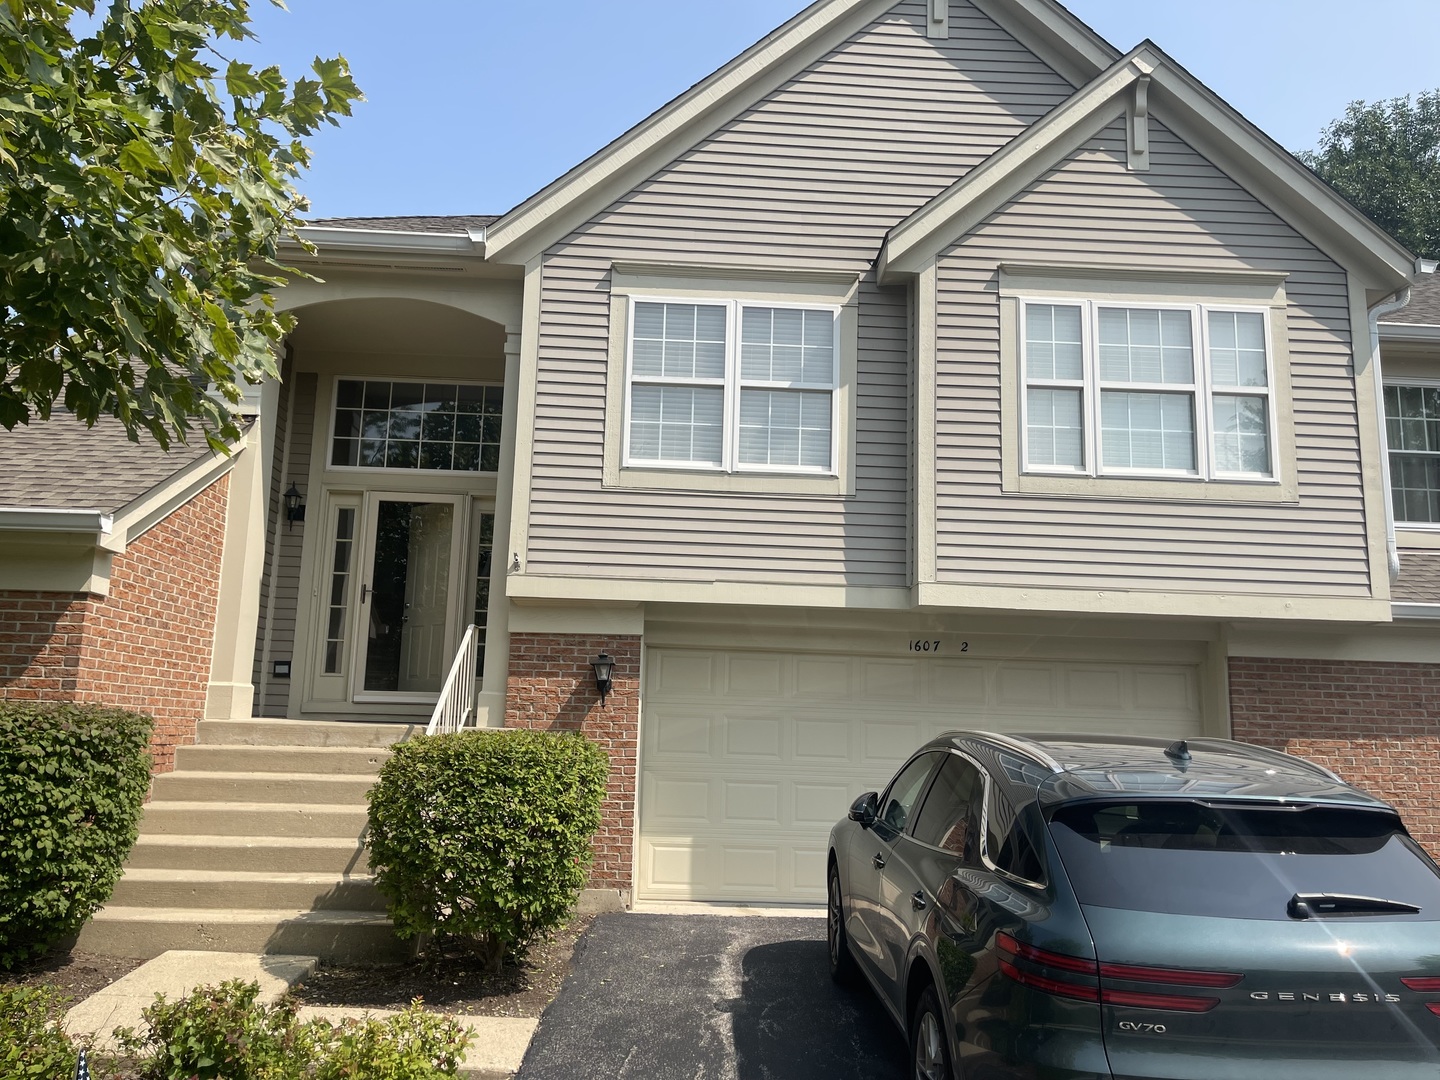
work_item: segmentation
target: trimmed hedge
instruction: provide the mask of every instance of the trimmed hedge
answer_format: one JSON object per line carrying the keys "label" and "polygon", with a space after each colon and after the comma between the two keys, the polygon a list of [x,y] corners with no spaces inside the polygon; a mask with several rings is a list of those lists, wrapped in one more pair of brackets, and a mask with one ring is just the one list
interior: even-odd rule
{"label": "trimmed hedge", "polygon": [[577,735],[518,730],[465,732],[414,739],[396,746],[369,795],[370,861],[400,937],[429,933],[468,937],[478,940],[493,971],[499,969],[507,952],[521,953],[536,935],[560,926],[572,911],[592,857],[591,840],[599,825],[609,763],[603,749]]}
{"label": "trimmed hedge", "polygon": [[0,968],[8,968],[24,958],[39,954],[60,938],[77,931],[110,896],[137,835],[140,814],[150,781],[149,740],[153,721],[138,714],[93,706],[0,701]]}

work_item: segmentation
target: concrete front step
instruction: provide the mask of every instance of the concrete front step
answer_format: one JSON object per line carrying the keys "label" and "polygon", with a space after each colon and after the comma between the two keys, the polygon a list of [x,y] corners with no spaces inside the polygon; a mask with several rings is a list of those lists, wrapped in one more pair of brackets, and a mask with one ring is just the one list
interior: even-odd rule
{"label": "concrete front step", "polygon": [[366,806],[366,794],[375,785],[374,777],[315,773],[280,774],[257,772],[212,772],[179,771],[155,776],[152,787],[152,800],[156,803],[172,801],[268,803],[274,805],[293,804]]}
{"label": "concrete front step", "polygon": [[412,946],[399,940],[387,916],[378,912],[251,909],[141,908],[110,904],[99,910],[79,934],[76,949],[103,955],[148,959],[173,949],[300,955],[310,955],[341,963],[398,963],[410,956]]}
{"label": "concrete front step", "polygon": [[364,874],[368,867],[368,853],[355,837],[184,835],[152,834],[140,836],[126,863],[127,869],[149,869],[328,874],[334,876]]}
{"label": "concrete front step", "polygon": [[349,838],[360,843],[368,823],[366,808],[362,805],[298,804],[278,805],[260,802],[217,802],[182,800],[151,801],[145,808],[141,824],[141,835],[204,835]]}
{"label": "concrete front step", "polygon": [[117,884],[110,903],[124,907],[169,908],[260,908],[365,911],[385,911],[385,902],[369,874],[337,876],[333,874],[146,869],[129,866]]}
{"label": "concrete front step", "polygon": [[389,754],[388,748],[230,745],[186,745],[176,749],[176,771],[225,772],[238,773],[323,774],[377,776]]}
{"label": "concrete front step", "polygon": [[424,730],[426,724],[410,722],[378,723],[273,719],[223,720],[206,719],[199,722],[197,740],[200,745],[221,745],[347,747],[377,748],[390,746]]}

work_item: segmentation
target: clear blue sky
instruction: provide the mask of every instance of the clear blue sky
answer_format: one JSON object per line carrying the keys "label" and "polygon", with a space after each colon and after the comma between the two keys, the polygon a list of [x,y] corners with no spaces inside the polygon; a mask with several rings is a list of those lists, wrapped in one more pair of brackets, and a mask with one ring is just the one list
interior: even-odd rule
{"label": "clear blue sky", "polygon": [[[262,40],[246,58],[278,63],[292,79],[317,55],[345,54],[368,100],[343,125],[316,138],[314,166],[302,183],[317,216],[503,212],[577,163],[802,9],[805,0],[518,0],[290,0],[289,12],[252,0],[255,27]],[[1320,130],[1352,100],[1378,100],[1440,87],[1440,0],[1069,0],[1069,8],[1123,51],[1148,37],[1291,151],[1311,148]]]}

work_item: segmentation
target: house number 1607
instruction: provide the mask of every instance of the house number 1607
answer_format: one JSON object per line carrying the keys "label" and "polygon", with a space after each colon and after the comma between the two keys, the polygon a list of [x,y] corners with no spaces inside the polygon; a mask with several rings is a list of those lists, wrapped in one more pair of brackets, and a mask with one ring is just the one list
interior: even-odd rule
{"label": "house number 1607", "polygon": [[[920,639],[909,642],[909,651],[917,653],[937,653],[941,651],[941,641],[932,639]],[[969,641],[963,641],[959,643],[958,651],[962,653],[969,653]]]}

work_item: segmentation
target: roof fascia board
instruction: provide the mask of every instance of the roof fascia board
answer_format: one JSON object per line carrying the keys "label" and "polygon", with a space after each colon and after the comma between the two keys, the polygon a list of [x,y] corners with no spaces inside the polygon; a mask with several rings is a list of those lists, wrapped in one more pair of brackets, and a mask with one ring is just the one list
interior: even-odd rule
{"label": "roof fascia board", "polygon": [[525,263],[625,192],[654,173],[661,163],[671,160],[709,135],[894,5],[894,0],[818,0],[765,38],[487,227],[488,258],[494,261]]}
{"label": "roof fascia board", "polygon": [[212,453],[197,459],[188,466],[167,478],[115,512],[110,540],[104,547],[118,553],[150,528],[165,518],[234,467],[236,456],[248,446],[248,433],[231,446],[229,454]]}
{"label": "roof fascia board", "polygon": [[916,274],[946,247],[968,232],[1067,155],[1125,113],[1122,92],[1150,70],[1141,48],[1118,62],[947,189],[894,227],[885,239],[876,265],[881,282],[900,276]]}
{"label": "roof fascia board", "polygon": [[1082,87],[1116,62],[1122,53],[1081,20],[1053,0],[970,0],[974,5],[1002,28],[1035,52],[1037,56],[1075,87]]}
{"label": "roof fascia board", "polygon": [[1381,340],[1397,341],[1440,342],[1440,324],[1411,324],[1387,323],[1382,321],[1378,324]]}

